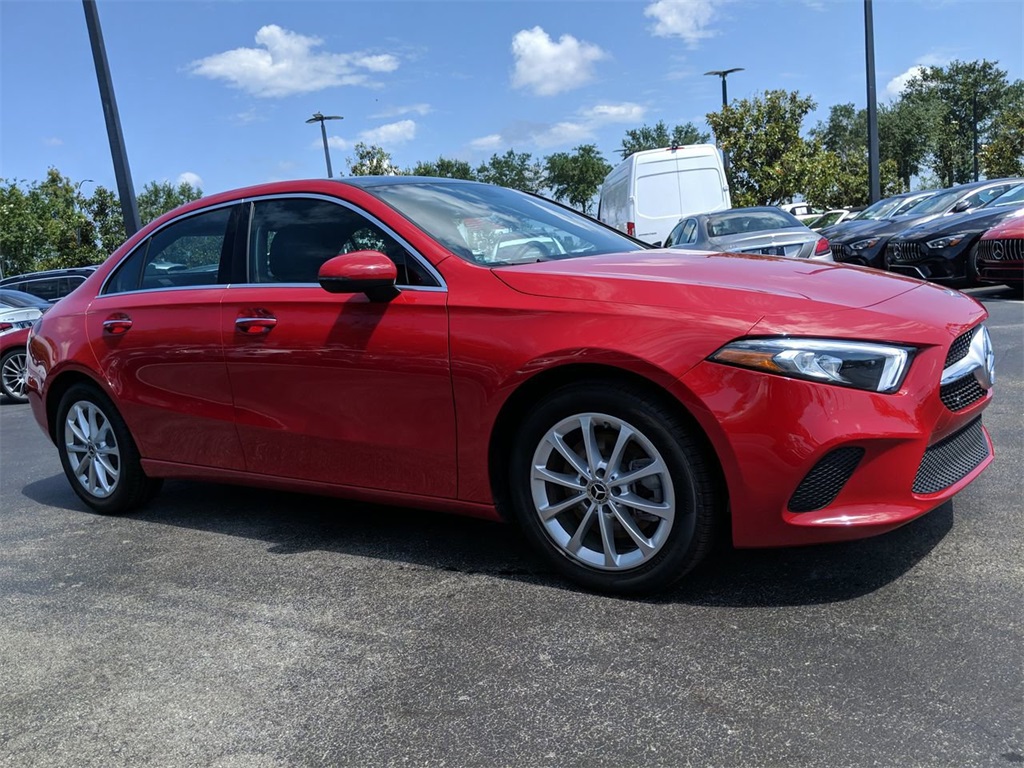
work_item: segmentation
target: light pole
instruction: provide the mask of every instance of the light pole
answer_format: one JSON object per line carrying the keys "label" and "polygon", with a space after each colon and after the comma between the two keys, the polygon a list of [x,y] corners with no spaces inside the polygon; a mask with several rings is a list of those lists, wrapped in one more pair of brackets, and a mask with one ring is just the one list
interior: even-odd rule
{"label": "light pole", "polygon": [[344,118],[341,116],[326,116],[319,112],[315,112],[311,118],[305,121],[307,124],[319,122],[321,128],[328,178],[332,178],[333,174],[325,125],[325,120],[339,120]]}
{"label": "light pole", "polygon": [[[727,78],[730,74],[744,70],[744,68],[732,68],[725,70],[715,70],[706,72],[704,76],[718,76],[721,78],[722,92],[722,103],[723,109],[728,106],[727,89]],[[723,149],[723,163],[724,169],[728,178],[729,165],[727,152]]]}
{"label": "light pole", "polygon": [[864,0],[867,97],[867,114],[869,165],[869,203],[877,202],[881,197],[880,187],[879,154],[879,148],[875,70],[873,27],[873,13],[871,0]]}

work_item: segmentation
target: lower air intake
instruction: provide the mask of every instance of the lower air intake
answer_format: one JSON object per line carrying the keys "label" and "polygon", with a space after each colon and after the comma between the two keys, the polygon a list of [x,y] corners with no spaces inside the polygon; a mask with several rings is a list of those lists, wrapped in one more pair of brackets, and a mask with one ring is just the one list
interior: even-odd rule
{"label": "lower air intake", "polygon": [[857,447],[844,447],[832,451],[824,456],[807,474],[791,498],[788,507],[790,511],[799,513],[822,509],[831,504],[857,467],[864,454],[864,449]]}

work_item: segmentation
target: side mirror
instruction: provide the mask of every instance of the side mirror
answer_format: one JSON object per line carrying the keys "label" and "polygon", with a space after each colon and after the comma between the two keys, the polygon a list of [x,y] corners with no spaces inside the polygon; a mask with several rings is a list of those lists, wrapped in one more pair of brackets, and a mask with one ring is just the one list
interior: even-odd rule
{"label": "side mirror", "polygon": [[395,286],[397,275],[397,267],[386,255],[377,251],[356,251],[332,257],[321,266],[318,273],[319,284],[327,292],[340,294],[349,293],[364,293],[373,301],[389,301],[400,293]]}
{"label": "side mirror", "polygon": [[970,201],[965,199],[959,201],[952,207],[951,212],[954,213],[958,213],[966,211],[971,205]]}

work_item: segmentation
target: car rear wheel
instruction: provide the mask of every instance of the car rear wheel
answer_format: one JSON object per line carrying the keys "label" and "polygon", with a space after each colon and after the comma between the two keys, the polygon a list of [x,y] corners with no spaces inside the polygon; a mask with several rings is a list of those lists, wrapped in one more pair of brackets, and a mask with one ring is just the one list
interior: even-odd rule
{"label": "car rear wheel", "polygon": [[5,353],[0,361],[0,391],[10,400],[21,403],[28,401],[25,393],[27,356],[26,350],[22,348],[16,348]]}
{"label": "car rear wheel", "polygon": [[161,480],[149,478],[142,469],[138,450],[122,418],[109,398],[92,385],[78,384],[71,387],[61,399],[57,416],[57,444],[63,468],[74,491],[88,506],[103,514],[119,514],[127,511],[151,498],[160,487]]}
{"label": "car rear wheel", "polygon": [[701,447],[680,415],[644,390],[626,385],[595,383],[567,387],[552,393],[526,421],[517,437],[510,466],[513,509],[527,535],[563,574],[585,587],[622,594],[652,593],[670,586],[698,564],[710,548],[718,503],[709,463]]}

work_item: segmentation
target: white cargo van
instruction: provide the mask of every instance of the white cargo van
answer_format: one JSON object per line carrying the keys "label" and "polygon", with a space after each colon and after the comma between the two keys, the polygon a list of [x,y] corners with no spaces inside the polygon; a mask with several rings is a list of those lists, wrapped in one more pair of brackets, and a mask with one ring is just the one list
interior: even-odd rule
{"label": "white cargo van", "polygon": [[648,243],[661,243],[682,217],[693,214],[727,209],[731,207],[730,194],[719,150],[712,144],[697,144],[635,152],[613,169],[605,179],[600,191],[598,214],[599,220]]}

